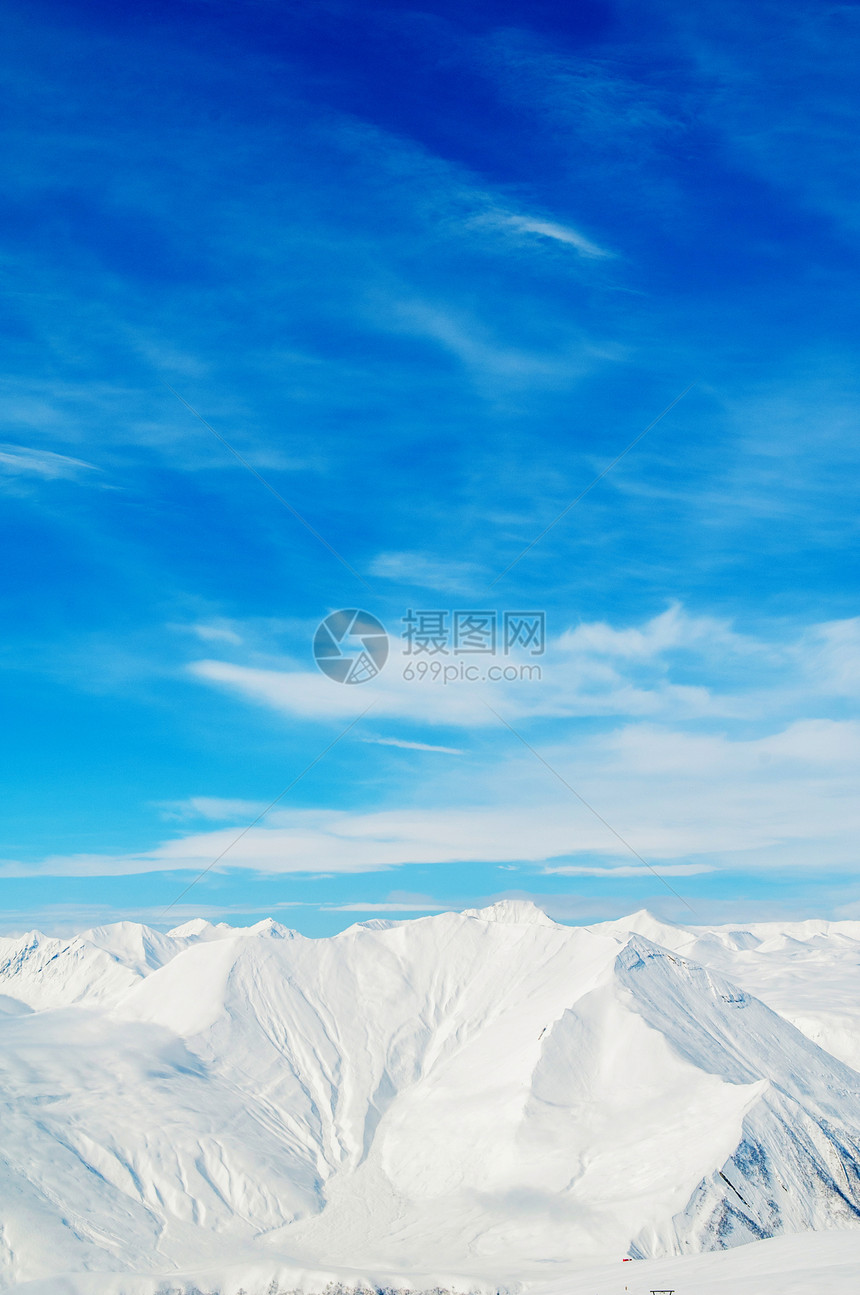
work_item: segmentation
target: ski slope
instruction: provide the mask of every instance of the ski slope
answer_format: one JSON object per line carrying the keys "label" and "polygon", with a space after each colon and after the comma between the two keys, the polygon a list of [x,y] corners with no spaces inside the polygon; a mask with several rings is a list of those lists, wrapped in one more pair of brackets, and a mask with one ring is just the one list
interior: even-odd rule
{"label": "ski slope", "polygon": [[860,1087],[858,1033],[860,922],[703,928],[666,925],[646,913],[586,928],[559,926],[531,904],[508,900],[486,910],[355,926],[330,939],[309,940],[269,920],[244,930],[194,921],[165,935],[130,922],[88,931],[68,941],[35,934],[0,941],[0,1283],[4,1289],[121,1295],[198,1289],[231,1295],[367,1284],[413,1290],[605,1292],[672,1287],[764,1295],[812,1264],[844,1286],[844,1266],[860,1266]]}

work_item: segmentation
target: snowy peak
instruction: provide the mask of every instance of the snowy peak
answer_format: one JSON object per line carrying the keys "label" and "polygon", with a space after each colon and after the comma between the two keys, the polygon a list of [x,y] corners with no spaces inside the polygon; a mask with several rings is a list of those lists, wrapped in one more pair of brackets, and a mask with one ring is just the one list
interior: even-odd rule
{"label": "snowy peak", "polygon": [[202,918],[190,920],[183,924],[172,929],[168,933],[168,937],[187,940],[196,939],[216,939],[228,934],[236,933],[234,928],[225,923],[213,924]]}
{"label": "snowy peak", "polygon": [[719,1075],[728,1083],[744,1084],[766,1079],[799,1102],[810,1104],[820,1114],[833,1114],[839,1104],[830,1097],[835,1090],[860,1104],[860,1074],[822,1050],[786,1020],[719,973],[658,946],[640,936],[632,936],[615,961],[615,973],[632,1006],[652,1028],[661,1031],[678,1054],[700,1069]]}
{"label": "snowy peak", "polygon": [[126,966],[111,952],[93,945],[80,935],[68,940],[50,937],[34,932],[18,939],[0,939],[0,992],[36,1010],[62,1006],[85,1001],[104,1002],[114,999],[137,981],[140,973]]}
{"label": "snowy peak", "polygon": [[233,933],[276,939],[286,939],[290,940],[300,938],[299,933],[292,929],[284,926],[271,918],[266,918],[248,928],[240,928]]}
{"label": "snowy peak", "polygon": [[85,944],[98,948],[114,957],[118,962],[142,975],[161,966],[176,954],[177,948],[175,940],[145,925],[124,921],[119,923],[101,926],[84,932],[76,938]]}
{"label": "snowy peak", "polygon": [[531,901],[510,899],[501,901],[482,909],[468,909],[462,911],[462,916],[488,922],[510,925],[534,925],[554,927],[558,925],[541,909]]}
{"label": "snowy peak", "polygon": [[669,1219],[646,1226],[630,1244],[633,1257],[729,1246],[797,1230],[858,1225],[860,1221],[860,1075],[819,1048],[784,1019],[719,974],[634,935],[616,959],[615,975],[628,1003],[692,1071],[713,1076],[750,1099],[734,1114],[740,1121],[733,1150],[700,1179],[683,1208]]}
{"label": "snowy peak", "polygon": [[691,931],[677,925],[658,918],[645,908],[630,915],[613,921],[594,925],[591,929],[601,934],[612,935],[620,939],[625,939],[632,934],[638,934],[655,943],[669,949],[676,949],[690,945],[694,938]]}

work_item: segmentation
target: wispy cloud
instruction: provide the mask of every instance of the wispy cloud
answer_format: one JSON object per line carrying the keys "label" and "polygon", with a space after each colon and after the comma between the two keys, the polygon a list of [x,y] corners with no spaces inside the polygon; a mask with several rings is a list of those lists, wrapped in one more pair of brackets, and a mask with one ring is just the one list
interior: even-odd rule
{"label": "wispy cloud", "polygon": [[390,746],[406,749],[459,755],[463,754],[462,748],[431,744],[390,737],[369,737],[361,740],[371,744]]}
{"label": "wispy cloud", "polygon": [[507,392],[546,388],[556,391],[572,385],[598,364],[596,348],[580,339],[549,348],[522,345],[509,340],[512,329],[504,327],[505,321],[491,320],[466,306],[414,295],[403,296],[393,304],[388,297],[378,310],[378,326],[404,334],[427,338],[452,355],[472,374],[478,389],[495,404]]}
{"label": "wispy cloud", "polygon": [[399,902],[357,902],[335,905],[322,905],[322,911],[332,912],[371,913],[379,912],[394,913],[441,912],[447,911],[448,906],[430,902],[417,901],[413,903]]}
{"label": "wispy cloud", "polygon": [[266,807],[266,802],[257,802],[248,800],[199,796],[180,801],[162,802],[159,806],[165,818],[181,820],[199,818],[215,821],[250,819],[260,814]]}
{"label": "wispy cloud", "polygon": [[448,593],[458,593],[472,591],[483,574],[476,564],[459,561],[442,561],[420,552],[401,551],[381,553],[374,558],[370,567],[370,575],[400,584],[406,587],[415,586]]}
{"label": "wispy cloud", "polygon": [[640,626],[617,628],[605,622],[584,622],[563,634],[558,641],[559,648],[572,656],[585,655],[610,659],[620,658],[632,661],[652,661],[676,650],[708,650],[743,654],[773,652],[765,644],[737,634],[727,619],[722,620],[709,616],[691,616],[678,602],[673,602],[665,611]]}
{"label": "wispy cloud", "polygon": [[[503,703],[510,717],[629,716],[671,718],[749,714],[750,701],[725,685],[717,692],[711,685],[713,660],[718,658],[722,677],[730,660],[741,663],[730,677],[738,692],[749,694],[749,683],[743,678],[744,664],[751,660],[760,664],[785,655],[735,633],[728,624],[709,617],[693,617],[675,605],[638,627],[616,628],[604,622],[587,622],[552,638],[543,657],[522,659],[539,674],[504,684],[488,670],[500,661],[482,660],[469,683],[449,672],[447,685],[431,676],[404,678],[405,667],[416,664],[392,638],[390,660],[381,674],[361,688],[361,698],[373,705],[375,715],[459,727],[482,728],[493,722],[484,702]],[[274,669],[208,658],[191,663],[188,670],[202,682],[228,689],[271,709],[308,718],[350,717],[360,708],[354,690],[333,684],[316,671]],[[686,654],[684,668],[673,678],[675,655]],[[436,658],[436,665],[456,659]]]}
{"label": "wispy cloud", "polygon": [[192,634],[204,642],[219,643],[224,643],[234,646],[240,646],[243,641],[241,635],[227,624],[216,624],[199,622],[185,626],[176,627]]}
{"label": "wispy cloud", "polygon": [[[547,867],[542,870],[545,875],[594,877],[605,879],[639,877],[646,879],[654,875],[648,868],[632,865],[621,865],[613,867],[570,866]],[[661,864],[659,871],[660,877],[684,877],[700,875],[716,871],[715,867],[704,864]]]}
{"label": "wispy cloud", "polygon": [[[859,821],[855,784],[860,773],[860,723],[829,724],[799,722],[761,738],[680,732],[633,724],[607,734],[580,734],[577,740],[541,745],[546,760],[657,870],[679,878],[727,868],[766,871],[808,867],[812,856],[819,868],[854,869]],[[628,879],[644,876],[604,825],[560,789],[533,757],[502,743],[495,758],[466,783],[443,776],[421,783],[421,803],[403,803],[396,809],[351,812],[326,808],[284,808],[271,811],[261,824],[236,839],[248,819],[248,804],[196,801],[201,812],[226,824],[216,830],[182,834],[136,854],[55,856],[32,865],[6,859],[0,870],[5,877],[129,875],[148,872],[199,871],[227,850],[218,869],[245,869],[261,875],[340,875],[384,871],[414,864],[487,862],[538,866],[554,875]]]}
{"label": "wispy cloud", "polygon": [[499,213],[498,224],[520,233],[533,235],[544,238],[572,247],[581,255],[588,258],[605,258],[613,255],[569,226],[553,221],[528,216]]}
{"label": "wispy cloud", "polygon": [[46,480],[69,479],[78,479],[85,473],[100,471],[95,464],[48,450],[4,443],[0,447],[0,473],[10,476],[34,476]]}

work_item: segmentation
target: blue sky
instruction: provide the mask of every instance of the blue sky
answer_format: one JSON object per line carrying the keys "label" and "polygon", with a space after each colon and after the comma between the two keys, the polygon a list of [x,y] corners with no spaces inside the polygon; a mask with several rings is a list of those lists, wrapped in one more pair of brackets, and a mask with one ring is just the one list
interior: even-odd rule
{"label": "blue sky", "polygon": [[[361,920],[530,895],[563,921],[588,921],[645,906],[678,921],[860,914],[857,877],[860,644],[857,565],[857,5],[705,4],[222,4],[37,4],[10,10],[5,50],[2,501],[3,929],[66,929],[128,917],[166,926],[196,915],[243,923],[269,913],[311,935]],[[405,681],[401,619],[409,609],[545,610],[548,639],[539,681]],[[323,677],[310,654],[315,626],[332,611],[359,606],[383,620],[393,645],[379,677],[353,688]],[[690,384],[685,396],[500,580],[498,574]],[[326,540],[341,562],[261,483],[260,476]],[[186,401],[252,466],[246,469],[181,401]],[[265,807],[335,742],[268,814]],[[178,895],[228,846],[225,857],[179,900]]]}

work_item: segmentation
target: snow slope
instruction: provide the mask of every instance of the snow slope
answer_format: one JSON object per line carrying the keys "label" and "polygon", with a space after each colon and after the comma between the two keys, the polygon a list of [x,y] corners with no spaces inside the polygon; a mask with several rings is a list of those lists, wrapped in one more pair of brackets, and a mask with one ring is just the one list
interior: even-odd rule
{"label": "snow slope", "polygon": [[860,972],[860,923],[705,929],[659,923],[647,913],[586,929],[560,926],[521,902],[395,923],[366,923],[326,940],[308,940],[271,922],[242,930],[193,922],[166,935],[127,922],[66,941],[35,935],[0,942],[0,1284],[91,1293],[157,1290],[167,1274],[206,1273],[207,1290],[267,1289],[272,1280],[321,1291],[328,1280],[492,1290],[590,1270],[588,1291],[657,1265],[705,1263],[702,1257],[766,1238],[841,1229],[860,1260],[860,1074],[834,1052],[850,1058]]}
{"label": "snow slope", "polygon": [[777,1010],[821,1046],[860,1070],[860,921],[831,922],[819,920],[783,924],[761,923],[740,927],[697,928],[676,926],[656,919],[645,911],[613,923],[607,923],[596,929],[615,932],[620,937],[635,931],[710,967],[720,970]]}
{"label": "snow slope", "polygon": [[528,1295],[649,1295],[653,1291],[672,1290],[677,1295],[815,1295],[855,1295],[860,1267],[860,1238],[856,1232],[841,1231],[781,1237],[734,1249],[693,1256],[628,1263],[615,1262],[561,1273],[549,1279],[505,1286],[479,1281],[434,1274],[360,1273],[356,1270],[334,1268],[309,1270],[282,1263],[263,1265],[251,1262],[200,1269],[182,1278],[170,1273],[159,1276],[73,1276],[36,1281],[16,1288],[23,1295],[178,1295],[210,1295],[295,1295],[296,1291],[317,1295],[347,1295],[354,1290],[369,1295],[454,1295],[473,1291],[475,1295],[512,1295],[518,1288]]}

